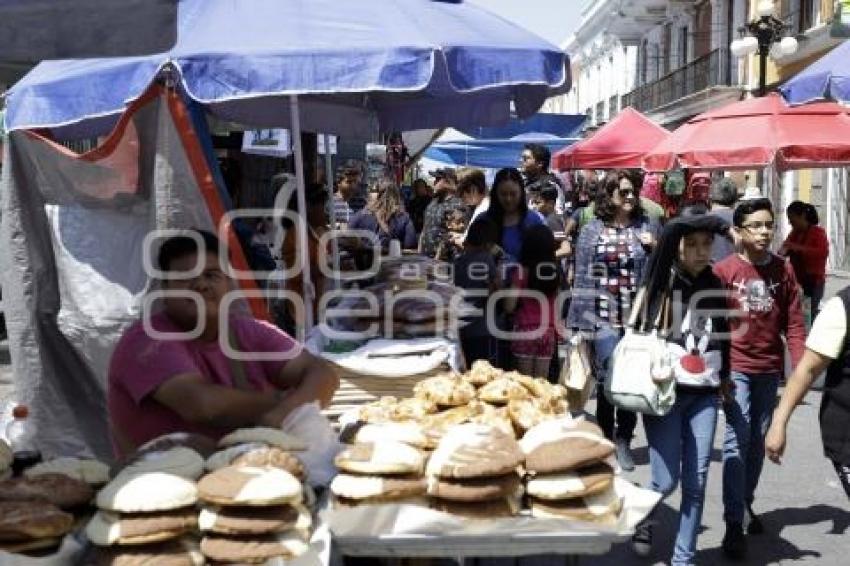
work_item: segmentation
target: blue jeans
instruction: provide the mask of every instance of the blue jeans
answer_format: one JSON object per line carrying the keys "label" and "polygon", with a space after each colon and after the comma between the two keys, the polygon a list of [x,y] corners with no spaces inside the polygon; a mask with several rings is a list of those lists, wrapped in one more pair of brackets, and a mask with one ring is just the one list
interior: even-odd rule
{"label": "blue jeans", "polygon": [[780,373],[756,374],[746,374],[732,371],[731,377],[735,387],[734,402],[724,404],[726,424],[723,452],[723,487],[724,521],[742,523],[746,504],[752,504],[764,462],[765,450],[764,443],[766,433],[770,425],[776,402]]}
{"label": "blue jeans", "polygon": [[677,400],[670,413],[661,417],[645,415],[643,419],[648,442],[651,471],[651,489],[666,496],[673,492],[681,478],[682,490],[679,525],[671,565],[691,564],[695,555],[698,532],[701,524],[710,458],[717,420],[719,403],[717,395],[708,393],[677,392]]}
{"label": "blue jeans", "polygon": [[606,438],[612,440],[616,438],[631,441],[637,422],[637,417],[636,413],[614,407],[604,394],[604,382],[612,368],[612,355],[623,333],[622,329],[607,329],[599,332],[594,341],[594,361],[597,383],[597,421]]}

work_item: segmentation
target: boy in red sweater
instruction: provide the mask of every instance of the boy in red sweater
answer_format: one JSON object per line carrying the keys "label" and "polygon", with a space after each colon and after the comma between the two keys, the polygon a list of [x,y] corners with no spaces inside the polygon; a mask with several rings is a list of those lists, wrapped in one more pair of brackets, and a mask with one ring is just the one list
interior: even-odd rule
{"label": "boy in red sweater", "polygon": [[775,219],[770,201],[763,198],[743,201],[736,208],[733,215],[734,230],[740,238],[741,252],[729,256],[714,266],[714,271],[728,291],[728,303],[733,314],[730,319],[731,343],[731,376],[734,387],[734,400],[725,403],[726,427],[723,452],[723,493],[726,530],[722,545],[724,553],[731,559],[742,559],[747,552],[743,526],[746,515],[748,534],[763,533],[763,525],[751,509],[765,454],[765,438],[776,402],[779,381],[783,373],[784,357],[783,334],[787,342],[795,367],[804,349],[805,331],[797,282],[790,264],[769,250],[774,235]]}

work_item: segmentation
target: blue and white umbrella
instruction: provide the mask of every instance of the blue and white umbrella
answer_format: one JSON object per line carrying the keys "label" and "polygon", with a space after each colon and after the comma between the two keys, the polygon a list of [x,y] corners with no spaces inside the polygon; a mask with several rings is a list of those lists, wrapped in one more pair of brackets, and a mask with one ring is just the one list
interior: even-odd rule
{"label": "blue and white umbrella", "polygon": [[[306,210],[299,130],[371,137],[374,133],[454,126],[478,126],[508,122],[512,112],[522,118],[533,115],[548,97],[570,88],[569,61],[562,49],[479,7],[456,0],[181,0],[178,7],[178,40],[170,51],[150,56],[42,62],[11,89],[7,98],[6,129],[48,128],[58,140],[107,134],[129,103],[139,98],[156,79],[166,77],[188,97],[219,118],[257,127],[284,127],[293,130],[299,210]],[[305,225],[300,230],[303,258],[308,257]],[[304,281],[309,281],[308,265],[304,265]]]}
{"label": "blue and white umbrella", "polygon": [[570,89],[568,58],[559,48],[517,26],[474,5],[460,1],[408,0],[183,0],[179,3],[178,40],[172,50],[151,56],[54,61],[42,62],[10,90],[6,120],[8,129],[49,127],[59,140],[107,133],[129,102],[139,98],[164,69],[171,69],[184,94],[224,120],[265,127],[292,127],[289,109],[283,97],[299,95],[303,129],[332,133],[370,135],[374,133],[451,126],[478,126],[508,121],[512,107],[521,118],[533,115],[548,96]]}
{"label": "blue and white umbrella", "polygon": [[850,40],[846,40],[817,61],[787,81],[779,90],[789,104],[794,105],[804,104],[813,101],[830,100],[850,105]]}

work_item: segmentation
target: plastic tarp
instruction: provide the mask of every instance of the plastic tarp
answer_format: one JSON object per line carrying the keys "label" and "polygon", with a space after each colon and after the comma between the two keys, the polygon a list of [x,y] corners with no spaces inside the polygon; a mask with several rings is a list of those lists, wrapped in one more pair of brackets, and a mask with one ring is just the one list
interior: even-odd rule
{"label": "plastic tarp", "polygon": [[190,114],[178,95],[155,88],[139,100],[122,118],[115,131],[96,149],[82,156],[30,131],[10,131],[6,146],[0,205],[2,240],[0,266],[17,401],[29,404],[40,447],[45,455],[91,455],[110,460],[112,452],[108,435],[106,399],[107,370],[113,348],[127,326],[139,319],[143,301],[152,281],[143,267],[144,241],[152,230],[196,227],[216,230],[226,206],[214,185],[192,125]]}
{"label": "plastic tarp", "polygon": [[560,138],[549,136],[538,136],[532,134],[510,139],[478,139],[465,141],[434,143],[423,155],[431,160],[458,166],[471,166],[496,169],[504,167],[516,167],[519,162],[520,156],[526,144],[531,143],[539,144],[548,148],[552,154],[578,141],[578,138]]}
{"label": "plastic tarp", "polygon": [[780,95],[773,93],[764,97],[745,100],[696,116],[681,126],[645,156],[644,167],[647,171],[666,171],[676,167],[695,169],[752,169],[773,166],[779,171],[812,168],[825,168],[850,165],[850,108],[831,102],[822,102],[793,107],[787,105]]}
{"label": "plastic tarp", "polygon": [[9,129],[49,127],[57,138],[70,139],[107,133],[129,101],[137,99],[166,66],[172,69],[172,78],[189,97],[223,119],[263,127],[291,127],[288,105],[281,103],[281,96],[300,95],[303,130],[370,137],[373,133],[450,126],[507,123],[512,110],[520,117],[532,116],[549,96],[568,91],[570,84],[568,57],[562,50],[530,32],[467,2],[411,0],[341,2],[337,0],[181,0],[178,11],[178,41],[170,51],[151,56],[42,62],[10,90],[6,120]]}
{"label": "plastic tarp", "polygon": [[641,168],[644,155],[665,138],[670,132],[656,124],[634,109],[626,107],[613,119],[587,139],[573,145],[553,156],[553,168],[558,170],[577,169],[598,169]]}
{"label": "plastic tarp", "polygon": [[797,105],[820,100],[830,100],[850,104],[850,40],[846,40],[817,61],[790,79],[778,89],[790,104]]}

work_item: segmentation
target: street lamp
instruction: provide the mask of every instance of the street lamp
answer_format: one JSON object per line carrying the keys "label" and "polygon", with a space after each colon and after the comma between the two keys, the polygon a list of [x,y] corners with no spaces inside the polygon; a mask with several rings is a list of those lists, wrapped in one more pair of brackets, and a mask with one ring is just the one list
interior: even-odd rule
{"label": "street lamp", "polygon": [[[731,53],[736,57],[744,57],[758,52],[759,58],[759,96],[764,96],[765,92],[766,70],[766,62],[769,54],[774,60],[795,53],[798,47],[796,39],[790,36],[782,37],[788,27],[773,15],[774,6],[772,0],[761,0],[757,6],[758,18],[738,29],[742,37],[733,41],[730,46]],[[744,35],[747,31],[750,35]]]}

